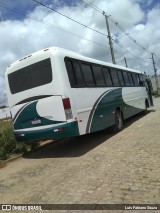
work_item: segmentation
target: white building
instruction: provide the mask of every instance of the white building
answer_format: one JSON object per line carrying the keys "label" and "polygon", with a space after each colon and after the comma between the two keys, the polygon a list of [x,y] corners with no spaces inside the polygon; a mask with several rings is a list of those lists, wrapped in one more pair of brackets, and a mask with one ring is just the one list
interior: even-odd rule
{"label": "white building", "polygon": [[6,118],[11,117],[10,112],[8,106],[7,108],[1,109],[0,110],[0,119],[2,119]]}
{"label": "white building", "polygon": [[[152,83],[153,89],[153,91],[157,91],[157,87],[155,77],[153,76],[151,77],[150,78]],[[158,76],[158,77],[159,89],[160,87],[160,76]]]}

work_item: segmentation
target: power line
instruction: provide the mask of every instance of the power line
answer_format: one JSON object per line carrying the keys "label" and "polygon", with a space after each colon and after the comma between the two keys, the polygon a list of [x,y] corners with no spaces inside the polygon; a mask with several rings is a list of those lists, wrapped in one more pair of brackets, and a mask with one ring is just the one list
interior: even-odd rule
{"label": "power line", "polygon": [[[72,18],[71,18],[68,16],[50,7],[44,4],[43,3],[36,0],[32,0],[35,2],[46,8],[55,12],[70,20],[71,20],[76,23],[95,32],[107,37],[109,36],[96,30],[90,27],[89,27],[86,25]],[[128,50],[125,48],[112,38],[113,41],[123,49],[127,51],[127,52],[131,54],[138,59],[144,61],[144,60],[136,56]]]}
{"label": "power line", "polygon": [[95,5],[92,4],[87,2],[86,0],[81,0],[84,2],[86,2],[84,3],[91,7],[98,12],[103,15],[103,10],[102,10]]}
{"label": "power line", "polygon": [[149,54],[152,54],[148,51],[147,51],[145,47],[144,47],[131,36],[119,23],[112,18],[109,18],[109,20],[113,22],[125,35],[137,45],[141,48],[146,52]]}
{"label": "power line", "polygon": [[53,11],[66,18],[69,19],[74,22],[82,26],[91,30],[104,36],[109,37],[107,35],[99,31],[95,30],[95,29],[88,26],[70,17],[52,8],[44,4],[43,3],[36,0],[32,0],[35,2],[43,6],[43,7],[47,7],[46,8]]}
{"label": "power line", "polygon": [[[27,15],[21,11],[16,10],[7,6],[8,5],[4,5],[0,4],[0,6],[10,10],[13,12],[20,14],[34,20],[35,21],[39,22],[53,28],[55,28],[64,32],[73,35],[71,36],[75,36],[83,39],[84,40],[88,41],[100,46],[105,47],[103,48],[110,47],[102,44],[100,44],[92,40],[88,39],[85,38],[74,33],[70,31],[68,31],[61,27],[55,25],[51,25],[51,24],[45,21],[40,20],[32,16]],[[119,45],[117,41],[117,44],[127,52],[131,54],[135,57],[137,57],[138,60],[142,60],[144,61],[143,59],[139,58],[126,49],[120,45]],[[120,52],[116,50],[115,52],[119,53],[119,54],[124,56],[125,55]],[[113,38],[112,40],[115,42],[116,42]]]}
{"label": "power line", "polygon": [[[95,44],[100,46],[104,48],[108,47],[109,49],[109,45],[104,45],[92,40],[88,39],[87,39],[84,37],[76,34],[61,27],[56,25],[51,24],[45,21],[40,20],[32,16],[27,15],[21,11],[17,10],[13,8],[8,7],[8,5],[4,5],[0,4],[0,7],[2,7],[9,10],[13,12],[24,16],[35,21],[50,27],[55,28],[58,30],[62,31],[71,35],[82,39]],[[119,55],[123,55],[123,53],[119,51],[115,50],[115,52],[121,54]]]}
{"label": "power line", "polygon": [[[152,53],[148,51],[147,51],[145,47],[144,47],[131,36],[125,29],[125,28],[122,27],[117,21],[112,18],[111,19],[111,15],[107,17],[109,18],[108,19],[114,23],[127,37],[128,35],[129,40],[130,39],[136,44],[140,47],[146,52],[150,54]],[[98,12],[102,14],[104,13],[104,11],[96,6],[92,4],[87,2],[86,0],[81,0],[86,4],[91,7]]]}
{"label": "power line", "polygon": [[116,44],[129,53],[139,60],[141,60],[145,62],[147,62],[141,58],[138,57],[134,54],[125,48],[112,38],[112,39]]}
{"label": "power line", "polygon": [[41,23],[46,25],[50,27],[52,27],[65,32],[77,37],[81,38],[85,40],[93,43],[100,46],[105,47],[103,48],[109,47],[109,46],[98,43],[92,40],[88,39],[85,38],[70,31],[68,31],[61,27],[56,25],[52,25],[49,23],[45,21],[40,20],[32,16],[27,15],[24,13],[20,11],[14,9],[7,6],[3,5],[0,4],[1,7],[11,10],[11,11],[16,13],[27,17],[28,18]]}

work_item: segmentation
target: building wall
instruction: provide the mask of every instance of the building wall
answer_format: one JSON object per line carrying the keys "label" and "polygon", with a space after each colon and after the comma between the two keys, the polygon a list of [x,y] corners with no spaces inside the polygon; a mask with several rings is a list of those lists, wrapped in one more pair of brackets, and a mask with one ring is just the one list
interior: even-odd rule
{"label": "building wall", "polygon": [[[153,91],[157,91],[157,87],[155,77],[152,77],[150,78],[152,83],[153,89]],[[158,76],[159,88],[160,86],[160,76]]]}

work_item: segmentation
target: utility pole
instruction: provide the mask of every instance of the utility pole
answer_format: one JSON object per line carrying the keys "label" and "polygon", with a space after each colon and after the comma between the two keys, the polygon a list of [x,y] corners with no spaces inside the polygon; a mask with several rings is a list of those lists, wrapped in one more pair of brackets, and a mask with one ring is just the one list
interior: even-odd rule
{"label": "utility pole", "polygon": [[116,64],[115,59],[113,45],[111,36],[110,31],[108,19],[108,17],[103,10],[103,14],[105,17],[107,29],[109,42],[111,54],[112,59],[112,63],[115,64]]}
{"label": "utility pole", "polygon": [[126,57],[124,57],[125,64],[128,69],[128,67]]}
{"label": "utility pole", "polygon": [[156,82],[157,90],[158,95],[160,95],[160,89],[158,80],[157,71],[156,66],[155,68],[154,54],[153,52],[152,54],[153,68],[154,68],[155,78]]}

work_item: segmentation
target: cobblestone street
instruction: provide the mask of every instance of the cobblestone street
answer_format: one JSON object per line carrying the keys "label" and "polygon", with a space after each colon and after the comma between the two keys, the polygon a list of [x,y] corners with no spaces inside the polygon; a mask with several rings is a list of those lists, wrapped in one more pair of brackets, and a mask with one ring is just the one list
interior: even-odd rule
{"label": "cobblestone street", "polygon": [[155,107],[151,108],[146,115],[142,114],[136,116],[125,122],[123,131],[115,135],[111,134],[106,134],[104,131],[75,138],[67,139],[51,144],[36,152],[9,163],[4,168],[0,169],[0,199],[1,203],[25,203],[23,204],[32,203],[47,203],[52,204],[79,203],[88,204],[92,203],[115,204],[155,204],[160,203],[160,97],[155,100]]}

